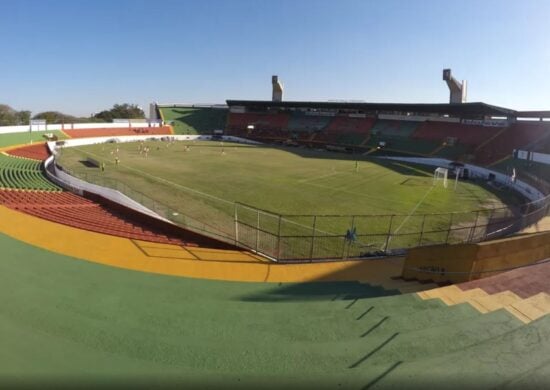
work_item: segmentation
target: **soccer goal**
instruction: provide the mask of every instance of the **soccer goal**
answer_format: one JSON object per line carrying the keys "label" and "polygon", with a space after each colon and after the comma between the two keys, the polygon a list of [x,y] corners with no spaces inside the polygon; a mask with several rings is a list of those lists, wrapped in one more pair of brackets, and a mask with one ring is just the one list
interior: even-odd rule
{"label": "soccer goal", "polygon": [[434,178],[433,185],[436,185],[442,181],[443,185],[446,189],[448,186],[448,169],[446,168],[438,167],[434,172]]}
{"label": "soccer goal", "polygon": [[37,131],[47,131],[47,124],[46,120],[42,119],[31,119],[29,125],[29,130],[30,132]]}

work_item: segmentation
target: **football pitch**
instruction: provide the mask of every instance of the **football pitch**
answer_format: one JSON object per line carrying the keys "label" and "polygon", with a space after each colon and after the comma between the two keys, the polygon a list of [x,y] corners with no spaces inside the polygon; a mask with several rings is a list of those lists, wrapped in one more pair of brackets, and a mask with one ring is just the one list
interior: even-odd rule
{"label": "football pitch", "polygon": [[[64,149],[59,164],[88,181],[118,189],[168,218],[176,222],[228,238],[235,237],[235,217],[246,226],[240,231],[246,235],[246,227],[257,228],[267,233],[295,236],[328,235],[345,235],[352,226],[358,235],[370,235],[360,243],[374,250],[383,247],[388,231],[395,235],[392,247],[414,246],[418,241],[441,242],[449,226],[468,222],[477,215],[469,211],[503,206],[518,201],[507,191],[497,191],[475,182],[459,181],[457,189],[450,178],[448,188],[433,184],[433,168],[376,158],[371,158],[310,149],[247,145],[215,141],[179,141],[175,142],[149,141],[142,145],[138,143],[111,143]],[[105,172],[82,163],[89,157],[105,163]],[[149,148],[147,156],[139,150],[145,146]],[[418,237],[421,230],[431,233]],[[284,215],[282,227],[278,215]],[[120,163],[114,163],[117,155]]]}

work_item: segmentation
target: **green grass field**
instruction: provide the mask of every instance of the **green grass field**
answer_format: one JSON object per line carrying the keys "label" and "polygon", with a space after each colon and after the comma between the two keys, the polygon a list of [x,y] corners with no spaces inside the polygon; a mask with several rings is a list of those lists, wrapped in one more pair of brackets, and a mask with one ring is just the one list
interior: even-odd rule
{"label": "green grass field", "polygon": [[171,123],[176,134],[211,134],[213,130],[225,128],[227,111],[226,109],[198,108],[186,107],[161,107],[160,110],[164,119],[167,123]]}
{"label": "green grass field", "polygon": [[44,134],[51,133],[55,135],[60,139],[68,138],[62,132],[58,131],[34,131],[32,132],[10,133],[0,135],[0,147],[22,144],[26,144],[32,141],[45,141]]}
{"label": "green grass field", "polygon": [[[153,209],[151,199],[159,203],[153,206],[156,211],[171,219],[228,237],[234,237],[234,216],[237,208],[238,218],[244,225],[240,236],[253,235],[257,225],[268,236],[280,233],[287,236],[286,247],[304,245],[303,251],[307,251],[312,245],[294,236],[311,236],[314,224],[319,252],[334,247],[334,257],[342,255],[342,237],[353,224],[362,238],[355,251],[361,251],[361,246],[377,250],[384,245],[388,230],[395,234],[389,246],[395,248],[413,246],[419,243],[440,242],[446,240],[448,226],[467,223],[477,216],[468,211],[499,206],[516,201],[511,193],[505,192],[494,193],[476,183],[460,181],[455,192],[453,181],[447,189],[441,185],[433,186],[433,169],[375,158],[363,158],[356,164],[355,156],[294,148],[290,149],[211,142],[180,142],[172,143],[148,141],[151,151],[147,159],[139,153],[137,143],[96,145],[64,150],[59,164],[79,175],[87,175],[87,180],[119,189]],[[88,156],[104,161],[107,169],[102,173],[81,163]],[[236,202],[271,212],[260,214],[243,206],[234,206]],[[120,165],[114,166],[115,148],[119,148]],[[286,216],[279,227],[278,213]],[[424,218],[424,214],[445,213]],[[434,232],[420,235],[421,230]],[[449,212],[455,212],[452,221]]]}

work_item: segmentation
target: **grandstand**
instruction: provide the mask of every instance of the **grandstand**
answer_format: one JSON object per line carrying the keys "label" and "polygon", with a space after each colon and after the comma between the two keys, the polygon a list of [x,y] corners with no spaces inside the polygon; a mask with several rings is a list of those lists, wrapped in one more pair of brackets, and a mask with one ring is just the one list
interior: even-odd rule
{"label": "grandstand", "polygon": [[171,125],[175,134],[210,134],[214,129],[225,129],[227,111],[226,107],[222,106],[186,105],[155,105],[159,118],[167,124]]}
{"label": "grandstand", "polygon": [[0,188],[7,189],[30,190],[55,191],[59,191],[62,189],[44,178],[42,171],[40,162],[28,159],[11,157],[5,154],[0,154]]}
{"label": "grandstand", "polygon": [[[367,151],[383,144],[389,152],[411,155],[441,157],[475,162],[481,165],[495,164],[511,156],[514,150],[537,147],[542,151],[549,151],[545,146],[550,136],[550,123],[542,120],[547,115],[543,112],[537,113],[539,121],[518,120],[518,118],[531,114],[480,103],[446,104],[396,104],[321,102],[284,102],[228,100],[229,113],[227,130],[229,134],[248,136],[254,140],[292,139],[309,146],[338,145],[355,147],[359,150]],[[385,153],[377,151],[377,156]],[[289,117],[288,122],[281,119]]]}
{"label": "grandstand", "polygon": [[[473,222],[460,213],[420,215],[417,211],[435,204],[409,206],[381,184],[397,182],[415,194],[432,177],[413,162],[380,159],[379,168],[363,174],[357,167],[362,157],[450,158],[455,164],[495,175],[503,173],[501,180],[486,180],[501,200],[513,198],[503,180],[512,181],[512,173],[543,195],[550,193],[548,164],[533,159],[533,153],[549,154],[550,123],[520,119],[529,114],[479,103],[417,105],[360,103],[228,101],[226,108],[185,105],[156,106],[166,127],[114,127],[53,130],[65,142],[43,144],[43,133],[0,134],[0,244],[2,248],[0,306],[5,345],[0,354],[0,378],[9,378],[11,388],[39,381],[54,386],[61,377],[69,387],[85,377],[91,388],[139,376],[141,385],[178,386],[183,383],[224,387],[256,387],[267,380],[278,387],[353,388],[424,386],[497,387],[534,387],[550,380],[550,366],[545,362],[550,341],[549,232],[526,234],[520,230],[548,215],[548,203],[532,194],[534,201],[476,212]],[[195,175],[180,186],[193,186],[195,182],[237,183],[236,192],[255,197],[245,175],[267,183],[268,193],[286,182],[272,176],[257,179],[262,164],[245,164],[248,170],[238,169],[236,155],[244,156],[244,146],[233,154],[227,145],[208,141],[217,129],[246,143],[248,139],[265,143],[259,147],[246,146],[279,170],[284,168],[282,156],[268,154],[270,149],[296,153],[291,163],[307,180],[319,180],[320,185],[311,189],[327,203],[346,200],[335,195],[337,189],[358,190],[363,180],[396,210],[404,206],[409,214],[355,218],[344,238],[330,235],[326,229],[337,224],[334,216],[293,215],[296,219],[241,205],[239,219],[215,219],[219,214],[205,212],[206,225],[240,231],[246,240],[222,240],[196,228],[195,220],[136,192],[135,199],[125,198],[123,176],[109,189],[107,175],[116,169],[111,160],[106,173],[93,166],[94,174],[81,178],[101,177],[95,185],[79,180],[61,167],[57,148],[74,145],[126,138],[137,142],[157,138],[181,139],[200,150],[200,143],[210,143],[196,154],[182,152],[169,142],[161,146],[212,169],[212,174],[201,175],[188,160],[184,168]],[[312,256],[315,241],[337,242],[327,245],[338,260],[350,254],[351,242],[367,227],[376,229],[368,260],[320,261]],[[263,255],[258,245],[264,244],[291,253],[294,246],[306,252],[307,262],[286,263]],[[319,176],[309,163],[317,159],[337,161]],[[154,166],[161,171],[175,169],[151,157],[133,170]],[[293,206],[303,213],[307,205],[299,204],[306,187],[294,186]],[[380,248],[401,247],[409,238],[416,246],[406,251],[386,252]],[[277,241],[267,236],[286,224],[293,226]],[[468,201],[481,203],[480,193],[467,186]],[[237,171],[233,177],[215,164],[223,160]],[[186,196],[177,197],[183,211],[194,206]],[[153,178],[136,175],[136,180],[152,188]],[[137,145],[116,145],[137,155]],[[497,240],[486,240],[495,232],[507,232]],[[434,186],[442,197],[450,197],[451,192]],[[423,229],[417,232],[406,224],[412,221]],[[203,209],[195,208],[191,217],[199,217]],[[547,114],[539,111],[537,119],[545,119]],[[491,221],[493,231],[483,230]]]}
{"label": "grandstand", "polygon": [[[88,194],[85,198],[64,190],[46,179],[40,163],[50,155],[43,143],[10,149],[1,158],[5,189],[0,190],[0,239],[4,254],[1,266],[5,270],[0,289],[6,299],[0,304],[5,318],[9,318],[9,353],[1,354],[2,372],[28,379],[64,375],[69,369],[75,376],[84,375],[93,364],[94,372],[88,383],[99,384],[107,378],[139,374],[147,384],[150,378],[160,376],[162,385],[192,381],[204,384],[204,374],[215,372],[208,383],[213,386],[253,386],[260,380],[276,375],[294,386],[361,388],[373,384],[385,386],[403,383],[438,383],[440,377],[462,386],[505,385],[530,386],[550,374],[550,367],[538,363],[546,358],[549,302],[545,279],[549,264],[544,262],[482,279],[446,287],[430,282],[431,274],[423,274],[423,283],[399,278],[408,261],[398,257],[375,261],[282,265],[269,262],[208,239],[154,225],[151,220]],[[445,138],[416,137],[423,125],[379,123],[384,133],[371,140],[375,117],[327,116],[304,131],[287,128],[293,116],[257,113],[249,116],[229,116],[226,131],[263,139],[284,139],[289,133],[307,133],[320,143],[374,147],[378,138],[391,140],[398,149],[427,151]],[[76,136],[141,136],[123,129],[107,131],[74,130]],[[27,359],[29,347],[39,344],[44,346]],[[195,277],[249,282],[245,283],[199,280]],[[16,329],[36,329],[22,338]],[[24,294],[14,293],[19,285],[26,285]],[[345,138],[350,135],[358,136],[355,141]],[[527,343],[535,334],[537,342]],[[253,123],[252,133],[245,127]],[[185,278],[164,275],[193,276]],[[130,272],[124,268],[145,272]]]}

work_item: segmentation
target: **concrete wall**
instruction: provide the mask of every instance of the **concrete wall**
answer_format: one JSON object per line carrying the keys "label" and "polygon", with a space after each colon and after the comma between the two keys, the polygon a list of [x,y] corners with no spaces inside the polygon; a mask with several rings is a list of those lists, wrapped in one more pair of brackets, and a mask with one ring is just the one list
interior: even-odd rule
{"label": "concrete wall", "polygon": [[[508,185],[513,189],[529,200],[534,201],[543,199],[547,196],[534,187],[520,180],[518,180],[512,184],[509,176],[505,174],[485,168],[470,164],[465,164],[464,167],[469,170],[471,178],[487,179],[491,174],[494,175],[496,181],[504,185]],[[437,158],[407,157],[379,157],[382,158],[419,164],[437,167],[449,167],[449,165],[452,161],[447,159]]]}
{"label": "concrete wall", "polygon": [[[55,157],[57,148],[55,140],[47,143],[48,147],[53,154],[45,162],[46,173],[51,180],[62,187],[72,192],[82,195],[86,192],[100,196],[110,201],[121,205],[132,210],[166,222],[172,224],[172,222],[166,219],[120,192],[113,189],[96,185],[74,177],[65,172],[57,167],[55,163]],[[193,135],[165,135],[145,136],[142,135],[138,136],[101,137],[87,138],[80,138],[64,140],[64,147],[72,147],[102,143],[115,138],[120,142],[131,142],[146,139],[159,139],[167,137],[173,138],[179,140],[184,140],[211,139],[211,136]],[[239,142],[251,144],[258,144],[257,142],[230,136],[224,136],[223,139],[227,141]]]}
{"label": "concrete wall", "polygon": [[[178,141],[193,140],[211,140],[213,136],[197,135],[171,135],[165,134],[163,135],[143,135],[121,136],[94,137],[92,138],[75,138],[62,140],[63,144],[63,147],[71,147],[104,143],[112,140],[116,140],[121,143],[155,139],[159,140],[163,138],[167,138],[174,139]],[[223,141],[255,145],[261,144],[262,143],[250,140],[232,136],[222,136]],[[56,145],[56,141],[51,141],[47,143],[52,154],[57,147]]]}
{"label": "concrete wall", "polygon": [[458,283],[486,277],[515,268],[535,263],[538,261],[550,258],[550,232],[546,232],[524,236],[520,236],[475,244],[442,245],[414,248],[407,253],[403,269],[402,276],[407,279],[430,280],[437,282],[449,282]]}
{"label": "concrete wall", "polygon": [[68,190],[82,196],[86,192],[98,195],[106,199],[121,205],[137,212],[171,223],[171,222],[167,220],[135,201],[118,191],[113,189],[92,184],[72,176],[57,167],[55,164],[54,156],[50,156],[45,162],[45,170],[48,177],[57,184]]}

